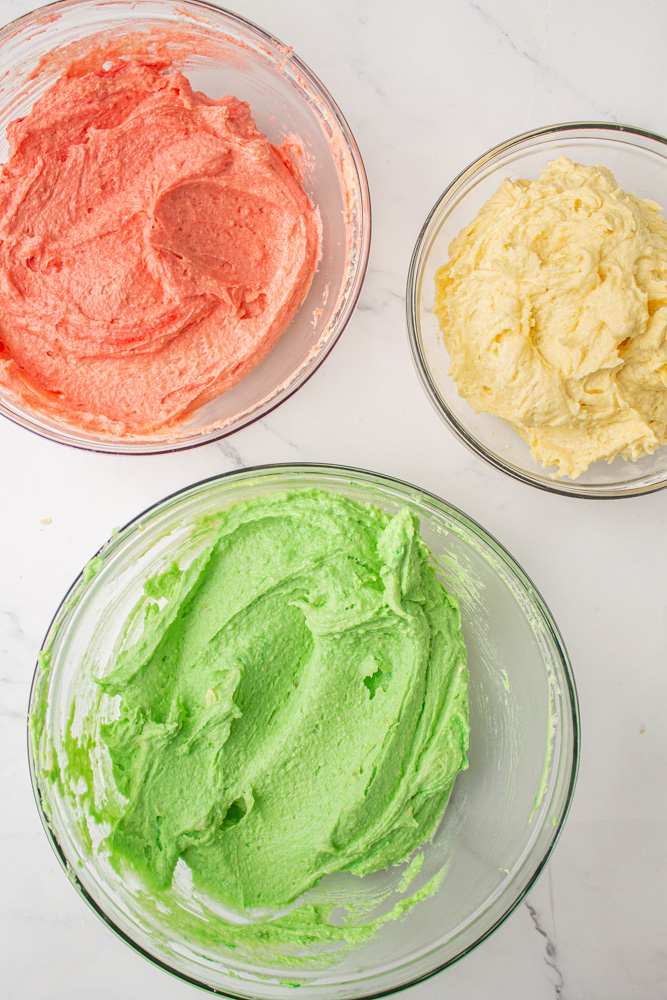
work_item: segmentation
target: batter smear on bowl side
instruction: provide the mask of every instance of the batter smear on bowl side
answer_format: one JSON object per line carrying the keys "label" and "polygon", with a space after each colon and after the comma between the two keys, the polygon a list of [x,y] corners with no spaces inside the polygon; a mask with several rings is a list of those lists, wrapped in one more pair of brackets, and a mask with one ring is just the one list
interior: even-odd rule
{"label": "batter smear on bowl side", "polygon": [[288,149],[275,146],[256,128],[249,105],[230,96],[215,100],[192,90],[187,78],[160,62],[115,61],[106,70],[65,73],[35,104],[27,117],[9,126],[10,156],[0,175],[0,386],[21,404],[85,430],[121,436],[150,434],[183,421],[192,411],[234,385],[264,357],[284,331],[309,288],[319,252],[318,218],[295,173]]}

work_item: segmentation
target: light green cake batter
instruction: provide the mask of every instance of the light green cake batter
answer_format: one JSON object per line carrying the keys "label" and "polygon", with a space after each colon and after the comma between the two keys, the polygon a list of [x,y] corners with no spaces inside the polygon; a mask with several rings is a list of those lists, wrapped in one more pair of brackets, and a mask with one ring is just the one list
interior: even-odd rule
{"label": "light green cake batter", "polygon": [[405,509],[392,518],[378,508],[322,491],[291,491],[236,504],[221,515],[214,540],[184,571],[175,566],[145,583],[148,600],[143,635],[99,681],[106,694],[120,696],[120,718],[100,728],[113,764],[113,777],[126,802],[122,812],[99,817],[112,825],[106,843],[117,866],[128,862],[156,889],[168,887],[179,857],[186,862],[197,885],[233,909],[279,910],[329,873],[346,869],[361,876],[403,860],[434,833],[459,770],[467,766],[468,722],[467,673],[458,607],[438,580],[415,518]]}

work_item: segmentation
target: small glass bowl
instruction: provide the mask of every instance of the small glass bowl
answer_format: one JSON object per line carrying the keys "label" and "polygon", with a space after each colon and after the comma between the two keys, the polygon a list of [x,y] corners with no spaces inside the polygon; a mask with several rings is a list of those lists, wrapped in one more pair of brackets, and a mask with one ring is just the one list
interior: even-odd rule
{"label": "small glass bowl", "polygon": [[[34,792],[46,833],[71,882],[101,919],[142,955],[186,981],[224,995],[259,1000],[288,1000],[297,985],[304,1000],[347,1000],[383,996],[433,975],[474,949],[515,909],[544,867],[565,821],[575,786],[579,749],[578,705],[574,681],[564,643],[540,594],[506,550],[475,522],[444,501],[416,487],[370,472],[333,466],[285,465],[245,470],[210,479],[167,498],[134,520],[109,542],[76,581],[59,608],[45,640],[51,660],[38,663],[31,692],[29,756]],[[225,948],[210,932],[200,939],[187,931],[208,902],[188,885],[174,888],[171,920],[145,901],[111,866],[103,854],[90,852],[89,827],[76,804],[44,775],[67,750],[67,730],[74,713],[87,713],[87,699],[96,697],[94,677],[107,667],[124,632],[125,622],[141,603],[144,579],[168,565],[193,558],[192,525],[197,523],[199,544],[206,545],[205,518],[232,503],[280,491],[316,488],[374,504],[392,514],[405,507],[417,515],[440,578],[459,599],[468,654],[471,737],[468,769],[458,776],[437,832],[423,849],[424,861],[410,893],[440,874],[439,888],[359,947],[343,953],[334,963],[293,961],[283,956],[279,963]],[[405,863],[360,879],[346,872],[326,877],[307,897],[316,905],[319,892],[335,892],[341,906],[376,903],[386,895],[387,910],[402,898]],[[98,755],[92,754],[94,787],[104,787]]]}
{"label": "small glass bowl", "polygon": [[564,477],[555,480],[530,454],[529,446],[507,422],[489,413],[477,413],[459,393],[455,382],[449,374],[449,358],[434,310],[435,273],[449,258],[449,244],[474,217],[504,179],[536,178],[549,161],[563,155],[587,165],[602,164],[610,169],[623,189],[667,207],[667,138],[627,126],[608,123],[575,122],[541,128],[518,136],[493,148],[470,164],[443,192],[427,218],[417,240],[409,270],[407,288],[407,325],[414,363],[427,394],[440,416],[470,449],[498,469],[518,480],[554,493],[585,498],[614,498],[645,494],[667,487],[667,445],[634,462],[616,458],[611,463],[597,462],[575,480]]}
{"label": "small glass bowl", "polygon": [[304,384],[329,354],[350,318],[363,284],[370,244],[370,199],[363,163],[347,123],[327,90],[291,49],[249,21],[202,0],[62,0],[26,15],[0,30],[0,164],[8,158],[7,124],[29,112],[35,100],[51,86],[75,55],[82,55],[75,47],[101,33],[107,41],[122,39],[123,56],[143,53],[148,38],[176,32],[174,65],[187,76],[194,87],[215,98],[230,94],[248,102],[258,127],[275,144],[296,137],[302,148],[299,165],[304,188],[322,219],[321,256],[307,296],[273,350],[237,384],[194,412],[185,423],[155,434],[123,438],[89,432],[50,418],[16,402],[6,391],[0,390],[0,412],[17,423],[49,439],[95,451],[144,454],[175,451],[222,438],[267,414]]}

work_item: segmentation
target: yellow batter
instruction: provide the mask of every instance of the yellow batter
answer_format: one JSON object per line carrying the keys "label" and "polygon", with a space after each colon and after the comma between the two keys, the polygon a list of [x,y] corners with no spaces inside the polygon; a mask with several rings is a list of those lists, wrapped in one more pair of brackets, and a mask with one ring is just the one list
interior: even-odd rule
{"label": "yellow batter", "polygon": [[451,360],[450,371],[462,396],[478,411],[492,412],[510,422],[530,445],[533,457],[546,467],[557,466],[556,476],[578,477],[594,462],[621,456],[635,460],[667,442],[667,225],[658,205],[621,190],[609,169],[580,165],[563,156],[549,163],[538,180],[507,180],[450,245],[450,260],[436,274],[435,310]]}

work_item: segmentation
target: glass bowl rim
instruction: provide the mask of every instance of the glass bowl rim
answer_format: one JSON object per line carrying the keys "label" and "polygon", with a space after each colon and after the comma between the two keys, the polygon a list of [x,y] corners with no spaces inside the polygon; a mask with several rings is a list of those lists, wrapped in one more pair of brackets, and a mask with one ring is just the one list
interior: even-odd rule
{"label": "glass bowl rim", "polygon": [[517,134],[488,149],[463,168],[445,188],[429,212],[421,228],[413,250],[408,271],[406,294],[406,314],[408,337],[413,363],[423,388],[436,412],[452,433],[473,453],[499,471],[518,481],[549,493],[589,500],[613,500],[648,495],[667,488],[667,471],[659,481],[647,485],[631,484],[625,487],[609,489],[602,485],[591,484],[587,487],[574,481],[551,480],[506,462],[474,437],[448,406],[433,377],[422,348],[417,303],[417,288],[425,259],[424,250],[426,242],[447,203],[481,167],[502,154],[545,137],[585,130],[618,133],[610,139],[626,145],[632,145],[623,136],[636,136],[651,140],[665,147],[664,155],[667,160],[667,137],[645,129],[620,123],[582,120],[544,126]]}
{"label": "glass bowl rim", "polygon": [[[0,399],[0,416],[46,440],[83,451],[116,455],[147,455],[176,453],[219,441],[266,417],[295,394],[319,369],[339,341],[353,315],[362,290],[369,262],[372,228],[372,212],[369,183],[362,155],[347,120],[330,92],[310,67],[288,46],[267,30],[239,14],[210,0],[183,0],[172,5],[185,11],[191,7],[228,19],[254,34],[271,55],[290,62],[297,74],[306,81],[308,90],[317,96],[334,118],[352,162],[359,193],[359,220],[358,261],[352,273],[352,286],[335,329],[325,339],[326,329],[322,333],[321,346],[315,345],[301,366],[301,373],[286,391],[270,390],[267,405],[254,404],[241,421],[203,433],[195,429],[189,437],[177,441],[141,439],[136,441],[100,436],[99,440],[81,440],[79,428],[65,424],[53,428],[42,425],[38,411],[13,409],[11,400]],[[43,16],[61,9],[88,7],[100,2],[109,7],[134,6],[131,0],[70,0],[53,1],[19,16],[0,28],[0,46],[18,31],[22,31]]]}
{"label": "glass bowl rim", "polygon": [[[564,684],[563,704],[571,725],[571,744],[563,742],[558,759],[571,747],[572,759],[569,775],[564,778],[562,800],[551,835],[524,887],[511,900],[497,919],[456,955],[421,974],[383,991],[357,994],[356,1000],[380,1000],[432,978],[473,951],[501,925],[522,902],[543,871],[559,838],[571,807],[578,775],[580,752],[580,716],[577,689],[569,655],[559,629],[541,593],[511,553],[485,528],[459,508],[428,490],[392,476],[346,465],[303,462],[265,464],[217,474],[175,491],[147,507],[115,533],[91,558],[105,558],[135,534],[147,521],[183,501],[191,499],[215,486],[249,479],[287,475],[327,475],[345,480],[354,476],[365,485],[386,486],[409,498],[416,494],[433,512],[447,516],[464,527],[491,549],[530,597],[553,643]],[[73,886],[102,923],[145,959],[178,979],[228,1000],[248,1000],[248,995],[224,991],[175,968],[145,949],[111,919],[79,880],[58,840],[43,806],[29,722],[38,686],[42,680],[42,666],[38,658],[33,674],[28,706],[27,748],[32,789],[41,822],[53,850]],[[40,650],[45,648],[49,638],[60,626],[60,619],[75,611],[78,601],[70,601],[85,584],[84,567],[64,595],[48,627]]]}

